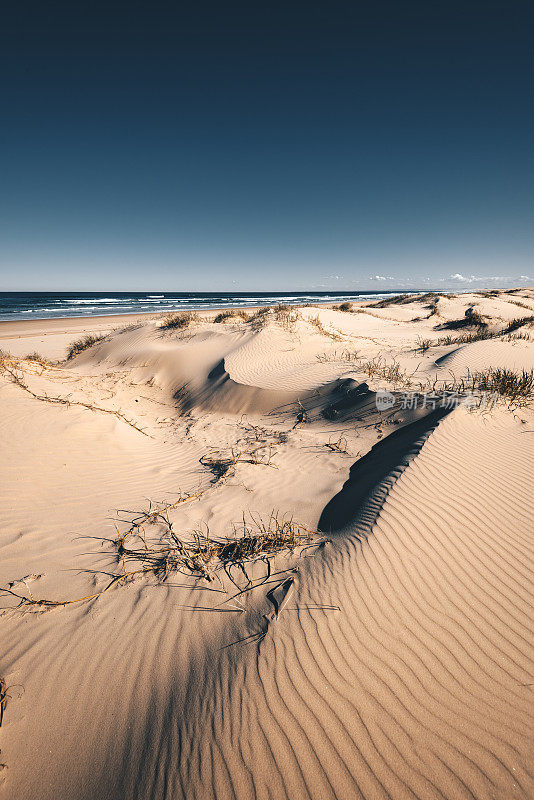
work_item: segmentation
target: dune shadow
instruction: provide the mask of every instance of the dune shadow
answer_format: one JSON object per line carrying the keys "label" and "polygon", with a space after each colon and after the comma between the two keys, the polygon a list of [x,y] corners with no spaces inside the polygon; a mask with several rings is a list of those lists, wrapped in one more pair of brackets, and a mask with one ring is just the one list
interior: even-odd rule
{"label": "dune shadow", "polygon": [[367,454],[352,465],[348,479],[338,494],[333,497],[324,508],[319,521],[318,530],[322,532],[333,532],[341,530],[354,523],[358,517],[365,526],[373,524],[391,487],[411,461],[420,451],[427,438],[444,416],[449,413],[449,409],[439,408],[397,430],[375,445]]}

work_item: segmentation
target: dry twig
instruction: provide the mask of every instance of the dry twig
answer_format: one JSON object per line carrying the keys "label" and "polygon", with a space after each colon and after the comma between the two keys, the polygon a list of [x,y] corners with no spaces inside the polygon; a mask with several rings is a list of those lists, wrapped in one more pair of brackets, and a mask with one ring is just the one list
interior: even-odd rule
{"label": "dry twig", "polygon": [[92,411],[110,414],[121,420],[140,433],[150,438],[148,434],[125,416],[123,413],[117,410],[105,408],[86,402],[72,400],[68,398],[56,396],[41,395],[33,391],[24,380],[24,374],[19,366],[19,372],[16,371],[17,368],[13,359],[3,357],[0,361],[0,369],[8,378],[13,383],[26,392],[36,400],[53,404],[62,405],[67,407],[74,406],[82,407]]}

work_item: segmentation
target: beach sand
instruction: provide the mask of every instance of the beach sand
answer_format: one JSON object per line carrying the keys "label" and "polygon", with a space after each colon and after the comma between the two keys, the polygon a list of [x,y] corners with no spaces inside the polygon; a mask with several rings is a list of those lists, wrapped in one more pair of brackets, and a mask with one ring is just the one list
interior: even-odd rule
{"label": "beach sand", "polygon": [[[509,374],[534,368],[534,289],[357,305],[346,311],[321,306],[286,309],[214,323],[215,312],[203,313],[182,328],[165,328],[158,317],[97,318],[1,323],[0,430],[2,445],[0,673],[5,693],[0,738],[0,798],[15,800],[305,800],[382,800],[524,800],[534,797],[534,512],[534,413],[525,388],[514,386]],[[69,360],[64,357],[72,341],[88,334],[104,337]],[[487,393],[468,400],[474,377],[490,381]],[[461,323],[469,307],[482,316],[483,328]],[[249,550],[231,544],[245,535]]]}

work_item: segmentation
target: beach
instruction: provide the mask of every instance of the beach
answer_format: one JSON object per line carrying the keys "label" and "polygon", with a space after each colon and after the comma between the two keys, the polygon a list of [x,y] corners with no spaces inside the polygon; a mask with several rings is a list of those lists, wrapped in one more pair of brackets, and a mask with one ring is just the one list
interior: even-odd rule
{"label": "beach", "polygon": [[534,288],[454,294],[436,293],[351,302],[0,322],[0,421],[3,446],[0,558],[1,638],[0,796],[13,800],[284,800],[487,800],[533,799],[534,583]]}

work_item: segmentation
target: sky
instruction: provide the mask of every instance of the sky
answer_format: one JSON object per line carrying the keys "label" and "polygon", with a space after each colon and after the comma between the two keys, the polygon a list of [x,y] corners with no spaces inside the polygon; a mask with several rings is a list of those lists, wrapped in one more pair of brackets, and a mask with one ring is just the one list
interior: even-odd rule
{"label": "sky", "polygon": [[534,63],[532,2],[374,0],[343,2],[277,2],[63,3],[12,3],[0,22],[0,290],[262,290],[443,288],[534,285]]}

